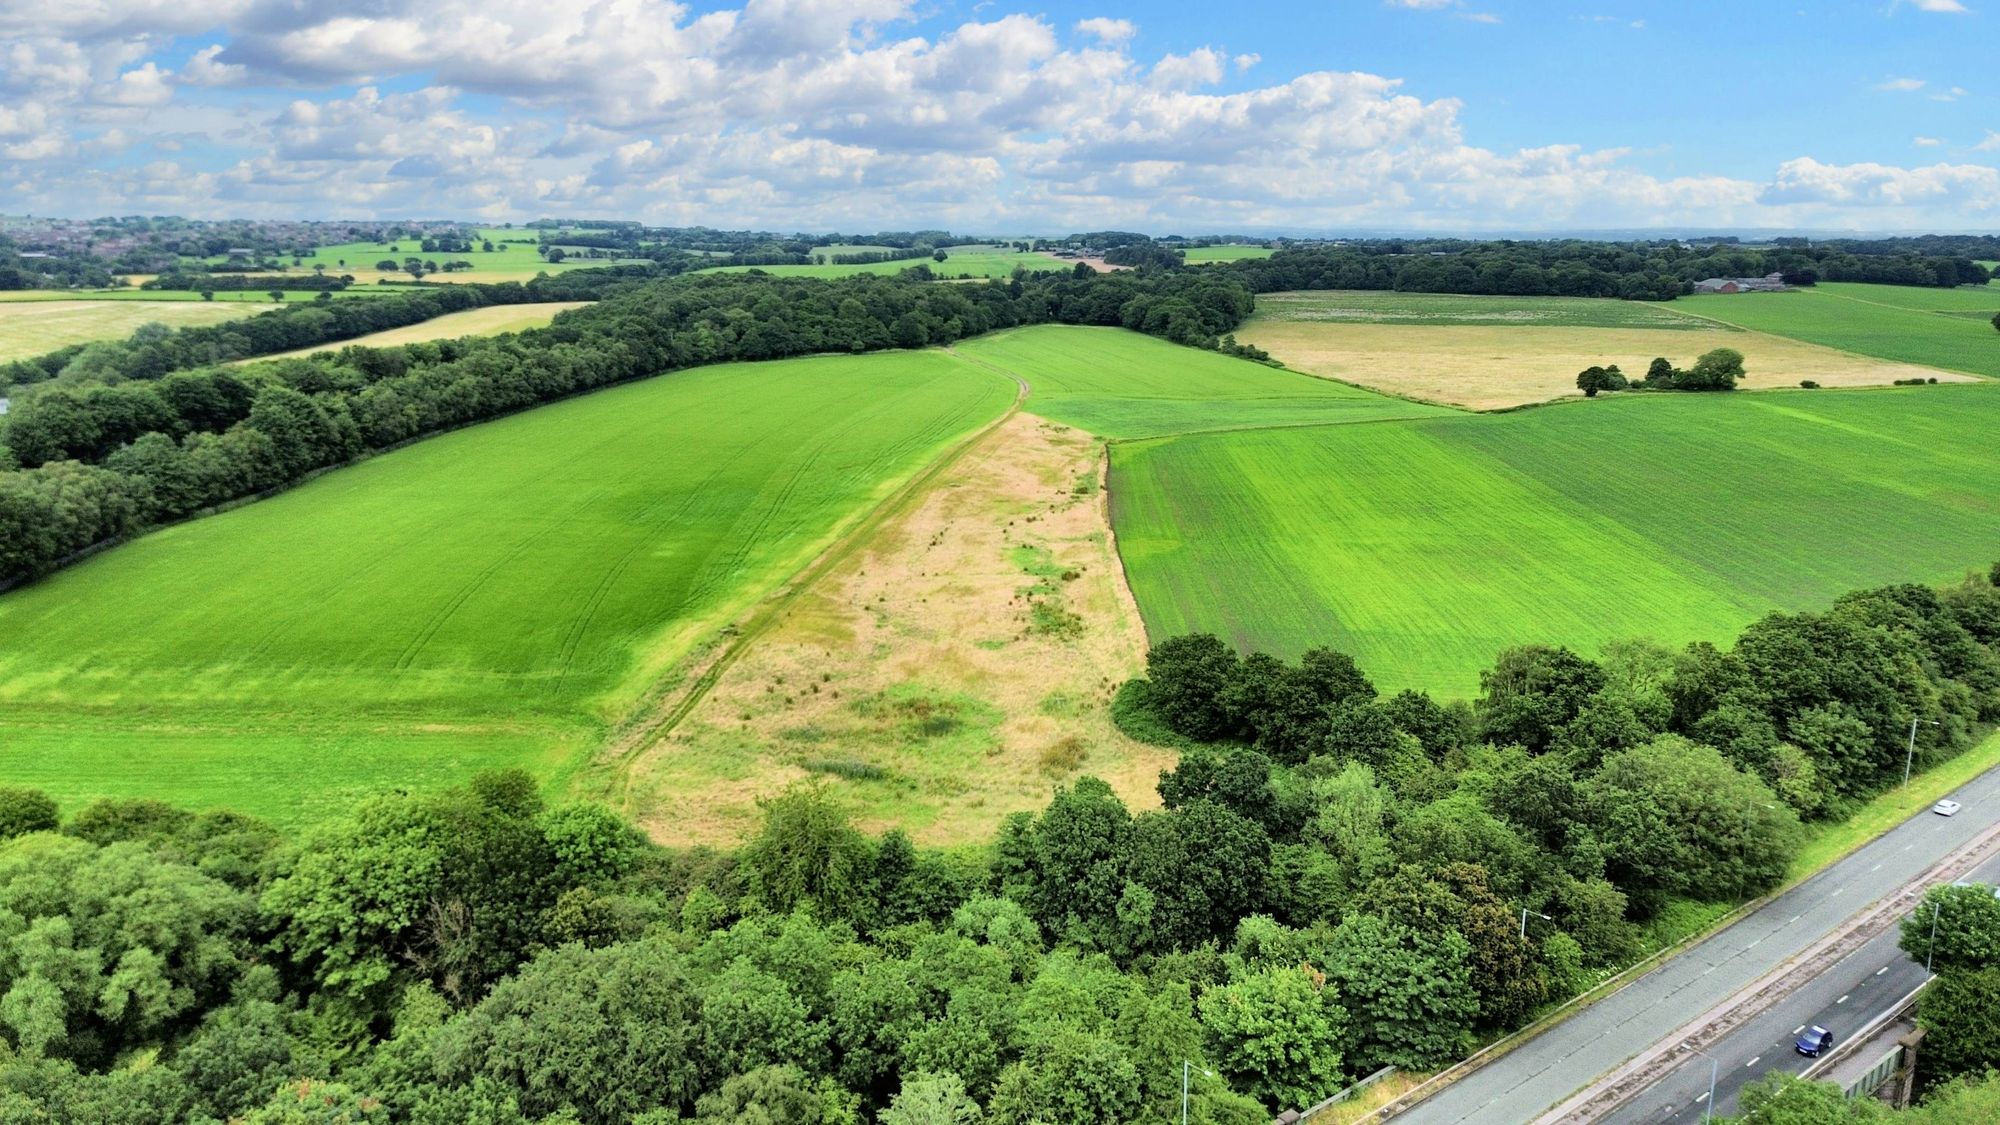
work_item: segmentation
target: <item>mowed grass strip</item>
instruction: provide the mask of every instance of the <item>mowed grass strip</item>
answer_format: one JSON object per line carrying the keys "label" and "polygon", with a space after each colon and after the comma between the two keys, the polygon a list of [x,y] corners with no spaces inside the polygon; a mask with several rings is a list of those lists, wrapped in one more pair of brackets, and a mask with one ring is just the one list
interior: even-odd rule
{"label": "mowed grass strip", "polygon": [[[500,729],[528,765],[546,767],[550,746],[578,744],[627,709],[668,665],[811,558],[846,524],[952,440],[1001,414],[1015,394],[1009,381],[937,351],[724,365],[627,385],[428,440],[323,477],[275,498],[152,534],[0,597],[0,713],[7,715],[6,743],[50,755],[57,794],[114,789],[162,729],[256,747],[255,727],[324,732],[327,747],[352,747],[353,763],[329,751],[300,758],[300,777],[395,775],[397,756],[370,747],[428,745],[428,736]],[[227,792],[232,786],[173,763],[159,762],[158,794]],[[223,803],[280,816],[298,807],[298,797],[249,786]],[[419,753],[404,765],[416,784],[430,770]]]}
{"label": "mowed grass strip", "polygon": [[1347,649],[1386,691],[1415,686],[1448,697],[1468,697],[1499,647],[1528,642],[1563,643],[1589,652],[1610,640],[1644,635],[1669,644],[1726,638],[1766,610],[1814,608],[1853,588],[1903,581],[1943,581],[1990,562],[2000,544],[2000,498],[1991,486],[2000,458],[1989,436],[2000,426],[2000,389],[1968,385],[1815,394],[1632,397],[1497,416],[1465,416],[1412,423],[1200,435],[1114,446],[1111,491],[1115,529],[1134,592],[1153,638],[1202,628],[1243,646],[1292,655],[1317,643]]}
{"label": "mowed grass strip", "polygon": [[490,306],[447,314],[420,323],[370,334],[341,342],[260,357],[242,363],[338,351],[347,346],[382,347],[479,335],[494,335],[548,326],[559,313],[592,303],[579,301]]}
{"label": "mowed grass strip", "polygon": [[22,359],[76,344],[123,339],[145,324],[158,323],[173,327],[211,325],[248,316],[275,307],[261,294],[259,303],[236,302],[211,304],[204,302],[72,301],[0,302],[0,362]]}
{"label": "mowed grass strip", "polygon": [[961,354],[1018,376],[1033,388],[1028,407],[1035,414],[1113,439],[1129,439],[1212,430],[1355,422],[1431,416],[1449,411],[1380,395],[1328,380],[1178,345],[1120,329],[1049,325],[993,334],[956,346]]}
{"label": "mowed grass strip", "polygon": [[1676,301],[1690,312],[1730,324],[1869,356],[1989,377],[2000,377],[2000,335],[1989,322],[1993,311],[2000,311],[2000,295],[1989,288],[1938,290],[1883,285],[1829,284],[1794,292],[1695,296]]}

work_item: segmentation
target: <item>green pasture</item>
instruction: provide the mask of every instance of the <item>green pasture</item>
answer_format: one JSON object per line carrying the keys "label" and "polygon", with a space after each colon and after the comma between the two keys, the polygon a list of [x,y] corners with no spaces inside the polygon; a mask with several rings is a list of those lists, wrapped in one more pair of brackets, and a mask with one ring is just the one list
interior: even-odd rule
{"label": "green pasture", "polygon": [[2000,332],[1994,331],[1989,318],[2000,309],[2000,295],[1983,288],[1936,289],[1852,283],[1828,283],[1814,288],[1782,293],[1714,294],[1682,298],[1674,305],[1721,322],[1870,356],[2000,378]]}
{"label": "green pasture", "polygon": [[994,334],[957,345],[958,353],[1022,379],[1033,389],[1028,409],[1042,416],[1110,438],[1130,439],[1198,431],[1413,418],[1454,413],[1446,409],[1384,396],[1328,380],[1190,348],[1118,329],[1049,325]]}
{"label": "green pasture", "polygon": [[940,351],[715,366],[630,384],[434,438],[323,476],[277,497],[150,534],[0,597],[0,777],[43,785],[66,802],[137,792],[192,806],[223,804],[283,821],[300,820],[355,793],[443,783],[478,765],[520,764],[550,778],[570,767],[682,654],[810,559],[846,524],[957,437],[1000,415],[1015,394],[1010,381]]}
{"label": "green pasture", "polygon": [[830,265],[718,266],[699,271],[703,273],[740,272],[756,269],[773,275],[824,278],[836,278],[865,274],[893,275],[918,264],[929,266],[940,278],[966,277],[1007,278],[1018,268],[1036,272],[1049,272],[1073,269],[1075,264],[1034,253],[1026,253],[996,246],[946,247],[947,261],[940,263],[928,258],[862,264]]}
{"label": "green pasture", "polygon": [[1268,321],[1473,326],[1507,326],[1679,329],[1712,329],[1711,323],[1677,313],[1670,305],[1603,298],[1529,297],[1328,290],[1271,293],[1257,296],[1255,319]]}
{"label": "green pasture", "polygon": [[1184,253],[1184,259],[1187,264],[1193,265],[1269,258],[1275,251],[1266,247],[1243,245],[1219,245],[1215,246],[1188,248]]}
{"label": "green pasture", "polygon": [[1498,648],[1528,642],[1564,643],[1588,652],[1619,637],[1722,641],[1769,609],[1820,607],[1847,590],[1890,582],[1950,580],[2000,554],[2000,499],[1992,485],[2000,460],[2000,388],[1969,384],[1919,388],[1714,396],[1633,396],[1498,415],[1462,415],[1391,424],[1283,429],[1188,436],[1113,446],[1110,492],[1120,551],[1150,635],[1156,638],[1202,628],[1244,646],[1292,655],[1319,643],[1350,651],[1385,691],[1415,686],[1448,697],[1468,697]]}

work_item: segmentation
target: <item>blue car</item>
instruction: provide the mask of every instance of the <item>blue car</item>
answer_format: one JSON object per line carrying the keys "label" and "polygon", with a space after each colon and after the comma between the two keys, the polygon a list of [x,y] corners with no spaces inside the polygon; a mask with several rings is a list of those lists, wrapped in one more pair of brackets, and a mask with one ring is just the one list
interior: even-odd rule
{"label": "blue car", "polygon": [[1795,1047],[1799,1054],[1809,1057],[1818,1057],[1833,1044],[1834,1037],[1830,1031],[1815,1024],[1802,1032],[1796,1040]]}

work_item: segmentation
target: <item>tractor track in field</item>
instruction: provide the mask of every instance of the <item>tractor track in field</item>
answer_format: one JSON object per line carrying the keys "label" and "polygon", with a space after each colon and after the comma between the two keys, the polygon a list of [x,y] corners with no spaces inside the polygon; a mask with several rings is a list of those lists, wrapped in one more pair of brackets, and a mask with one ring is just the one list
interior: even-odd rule
{"label": "tractor track in field", "polygon": [[628,804],[632,767],[644,752],[664,739],[706,699],[725,673],[758,637],[776,623],[803,595],[864,546],[883,525],[906,508],[968,452],[1022,410],[1033,388],[1015,372],[961,353],[948,346],[942,350],[964,363],[1006,377],[1016,385],[1016,397],[1000,415],[946,449],[915,473],[770,594],[716,633],[723,643],[690,659],[706,658],[685,682],[648,707],[643,704],[621,722],[593,765],[609,771],[603,795],[620,806]]}

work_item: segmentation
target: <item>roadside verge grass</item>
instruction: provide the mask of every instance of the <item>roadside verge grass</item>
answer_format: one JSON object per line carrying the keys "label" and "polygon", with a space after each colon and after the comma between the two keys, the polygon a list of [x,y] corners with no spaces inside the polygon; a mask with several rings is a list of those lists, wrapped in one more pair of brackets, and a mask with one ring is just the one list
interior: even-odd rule
{"label": "roadside verge grass", "polygon": [[1968,750],[1912,776],[1908,785],[1881,793],[1840,822],[1809,825],[1807,839],[1788,869],[1785,887],[1789,887],[1934,804],[1938,800],[2000,763],[2000,733],[1994,733]]}

